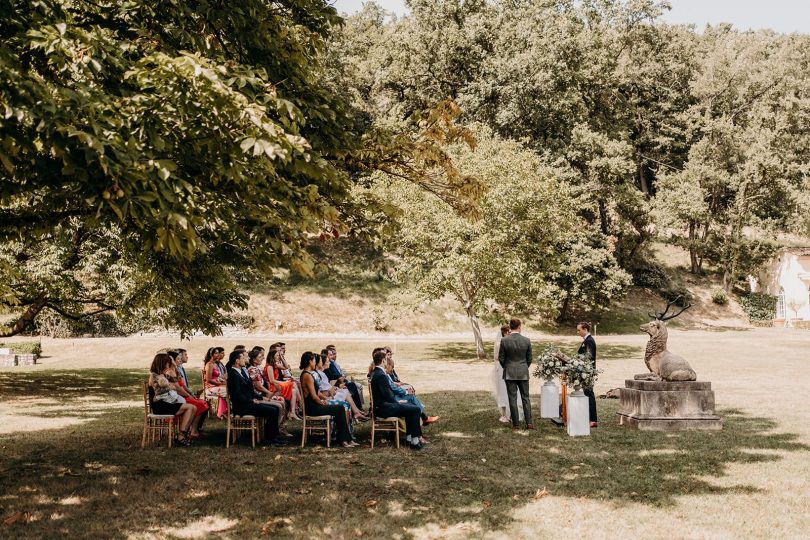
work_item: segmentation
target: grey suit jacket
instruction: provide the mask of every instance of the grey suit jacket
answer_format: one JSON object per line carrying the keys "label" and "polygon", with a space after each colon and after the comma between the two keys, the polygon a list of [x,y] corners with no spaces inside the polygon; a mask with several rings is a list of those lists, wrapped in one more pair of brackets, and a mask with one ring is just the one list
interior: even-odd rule
{"label": "grey suit jacket", "polygon": [[529,367],[532,362],[532,352],[531,341],[526,337],[516,333],[512,333],[501,340],[499,355],[499,362],[504,369],[503,380],[529,380]]}

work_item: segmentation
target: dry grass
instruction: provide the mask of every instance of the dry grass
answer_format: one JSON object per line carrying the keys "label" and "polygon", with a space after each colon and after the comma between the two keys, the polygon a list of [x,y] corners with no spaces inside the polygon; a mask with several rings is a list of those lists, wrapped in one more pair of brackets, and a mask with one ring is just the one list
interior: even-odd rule
{"label": "dry grass", "polygon": [[[76,418],[84,422],[47,429],[6,427],[0,438],[0,516],[30,510],[33,522],[0,527],[2,537],[110,537],[155,538],[246,537],[345,538],[359,536],[375,538],[544,538],[553,536],[686,538],[805,537],[810,533],[810,432],[805,395],[808,333],[754,329],[742,332],[672,331],[669,348],[689,358],[702,380],[712,380],[725,426],[721,433],[637,433],[614,425],[615,400],[599,400],[602,424],[590,438],[571,439],[561,430],[543,422],[535,432],[514,435],[499,424],[488,391],[490,363],[472,360],[472,347],[453,336],[432,340],[396,339],[399,373],[415,384],[432,411],[442,414],[442,421],[428,430],[433,445],[421,454],[389,448],[327,451],[321,447],[273,449],[224,448],[221,423],[210,424],[211,439],[191,449],[139,448],[140,418],[136,386],[154,349],[175,344],[170,338],[45,341],[45,366],[0,372],[0,415],[20,420]],[[619,386],[624,378],[642,370],[643,336],[599,336],[603,373],[596,392]],[[330,337],[286,338],[291,351],[337,342],[342,363],[357,374],[365,368],[368,352],[380,339],[352,340]],[[268,343],[270,339],[244,338],[224,340],[193,340],[189,346],[194,362],[210,343]],[[368,428],[362,427],[358,435],[365,442]]]}

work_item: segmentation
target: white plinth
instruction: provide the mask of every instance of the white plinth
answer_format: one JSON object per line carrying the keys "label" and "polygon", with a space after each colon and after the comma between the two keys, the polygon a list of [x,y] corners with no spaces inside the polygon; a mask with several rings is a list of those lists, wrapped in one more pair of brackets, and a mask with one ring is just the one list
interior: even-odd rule
{"label": "white plinth", "polygon": [[541,388],[541,418],[555,418],[559,417],[560,413],[559,409],[560,403],[559,388],[553,381],[549,380],[544,383]]}
{"label": "white plinth", "polygon": [[581,390],[577,390],[568,395],[567,406],[567,431],[570,436],[586,436],[590,435],[589,413],[589,406],[588,399]]}

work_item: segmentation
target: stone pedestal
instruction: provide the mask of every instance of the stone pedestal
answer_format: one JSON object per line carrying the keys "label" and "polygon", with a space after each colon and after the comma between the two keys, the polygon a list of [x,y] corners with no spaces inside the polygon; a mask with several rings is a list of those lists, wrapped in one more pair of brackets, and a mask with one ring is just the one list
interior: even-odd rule
{"label": "stone pedestal", "polygon": [[588,399],[581,390],[577,390],[568,395],[567,406],[567,431],[570,436],[586,436],[590,435],[589,413],[589,406]]}
{"label": "stone pedestal", "polygon": [[541,389],[540,418],[555,418],[559,417],[560,411],[560,403],[559,388],[552,380],[548,380],[542,385]]}
{"label": "stone pedestal", "polygon": [[620,409],[618,413],[619,424],[642,430],[669,431],[696,430],[722,430],[722,421],[715,413],[714,393],[709,382],[689,381],[675,382],[659,381],[625,380],[625,388],[620,389]]}

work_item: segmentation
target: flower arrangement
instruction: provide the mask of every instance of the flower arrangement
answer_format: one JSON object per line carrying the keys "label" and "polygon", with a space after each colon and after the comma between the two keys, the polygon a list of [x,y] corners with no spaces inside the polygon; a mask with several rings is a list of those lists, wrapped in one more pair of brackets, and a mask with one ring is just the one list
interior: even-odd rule
{"label": "flower arrangement", "polygon": [[558,348],[552,345],[549,345],[541,350],[533,375],[534,377],[546,380],[550,380],[560,376],[564,368],[564,364],[560,357],[560,352]]}
{"label": "flower arrangement", "polygon": [[581,387],[592,388],[595,383],[601,370],[597,370],[589,357],[583,354],[577,354],[570,358],[562,369],[562,374],[567,378],[567,384],[572,385],[577,389]]}

